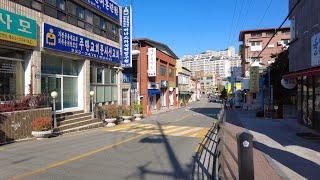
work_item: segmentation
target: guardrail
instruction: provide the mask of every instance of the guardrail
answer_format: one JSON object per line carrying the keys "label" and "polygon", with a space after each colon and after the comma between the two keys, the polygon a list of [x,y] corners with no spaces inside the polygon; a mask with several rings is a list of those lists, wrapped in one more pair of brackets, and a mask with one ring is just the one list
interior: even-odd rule
{"label": "guardrail", "polygon": [[[253,152],[252,135],[248,133],[244,132],[236,134],[236,135],[228,130],[224,125],[226,119],[224,107],[219,113],[217,122],[214,122],[212,126],[203,139],[199,145],[197,151],[194,156],[194,161],[192,175],[192,179],[227,179],[252,180],[254,179]],[[237,146],[234,147],[230,147],[229,143],[225,143],[227,138],[237,143]],[[237,154],[232,150],[236,147]]]}

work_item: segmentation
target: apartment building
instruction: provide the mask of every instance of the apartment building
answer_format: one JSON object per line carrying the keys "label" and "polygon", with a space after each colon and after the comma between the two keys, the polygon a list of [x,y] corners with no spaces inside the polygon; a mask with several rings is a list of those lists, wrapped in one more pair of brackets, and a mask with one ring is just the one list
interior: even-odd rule
{"label": "apartment building", "polygon": [[295,9],[290,17],[291,25],[291,35],[292,41],[289,48],[289,71],[291,72],[283,77],[292,85],[297,84],[297,92],[296,96],[297,102],[297,116],[298,122],[308,127],[320,130],[320,53],[320,26],[319,28],[320,20],[320,12],[319,14],[320,1],[316,0],[301,1],[295,0],[289,0],[289,10],[291,11],[295,4],[299,2]]}
{"label": "apartment building", "polygon": [[242,75],[245,77],[249,77],[250,71],[250,67],[255,61],[259,62],[262,68],[268,67],[274,60],[273,56],[278,54],[288,47],[290,40],[290,27],[285,27],[280,29],[280,30],[275,36],[270,43],[266,48],[261,55],[259,55],[262,50],[267,44],[269,40],[275,32],[276,28],[255,29],[249,30],[245,30],[241,31],[239,37],[239,41],[241,41],[242,45],[240,45],[240,49],[242,62]]}

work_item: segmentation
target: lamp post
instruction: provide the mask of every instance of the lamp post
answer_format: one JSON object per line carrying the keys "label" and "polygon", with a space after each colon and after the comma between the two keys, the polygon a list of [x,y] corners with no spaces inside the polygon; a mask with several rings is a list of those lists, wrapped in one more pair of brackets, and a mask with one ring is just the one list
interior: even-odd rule
{"label": "lamp post", "polygon": [[56,114],[56,99],[58,96],[58,95],[57,91],[52,91],[51,94],[50,94],[53,100],[53,115],[54,125],[54,129],[58,128],[57,127]]}
{"label": "lamp post", "polygon": [[92,119],[94,119],[94,98],[95,92],[94,91],[90,91],[89,94],[90,94],[91,102],[91,107],[92,115]]}

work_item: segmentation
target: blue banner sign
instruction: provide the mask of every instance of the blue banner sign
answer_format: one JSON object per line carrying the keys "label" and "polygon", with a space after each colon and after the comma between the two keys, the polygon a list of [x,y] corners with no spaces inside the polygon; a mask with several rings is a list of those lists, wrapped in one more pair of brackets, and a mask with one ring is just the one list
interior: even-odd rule
{"label": "blue banner sign", "polygon": [[95,58],[100,60],[105,61],[116,63],[120,63],[120,51],[119,49],[97,41],[88,38],[59,28],[46,23],[44,23],[43,32],[43,47],[48,48],[59,51],[71,53],[84,56],[91,58]]}
{"label": "blue banner sign", "polygon": [[126,6],[122,8],[122,67],[132,67],[132,15],[131,6]]}
{"label": "blue banner sign", "polygon": [[119,21],[119,6],[117,4],[110,0],[85,0],[86,3],[94,7],[105,14],[106,14],[111,17],[117,21]]}

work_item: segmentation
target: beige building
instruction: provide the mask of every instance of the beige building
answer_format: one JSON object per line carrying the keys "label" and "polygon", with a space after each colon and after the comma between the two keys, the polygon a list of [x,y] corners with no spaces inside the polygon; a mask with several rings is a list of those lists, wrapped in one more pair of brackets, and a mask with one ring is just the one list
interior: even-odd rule
{"label": "beige building", "polygon": [[[113,104],[121,104],[120,81],[120,74],[118,68],[120,65],[120,22],[120,6],[110,1],[113,8],[111,15],[84,1],[69,0],[51,1],[25,0],[23,1],[11,0],[2,0],[0,3],[1,17],[0,64],[0,95],[7,94],[19,95],[30,94],[49,94],[53,91],[58,91],[58,96],[56,102],[56,108],[59,113],[70,112],[80,112],[88,116],[91,102],[89,92],[94,90],[94,103]],[[6,33],[11,36],[2,36]],[[77,122],[77,118],[73,121]]]}

